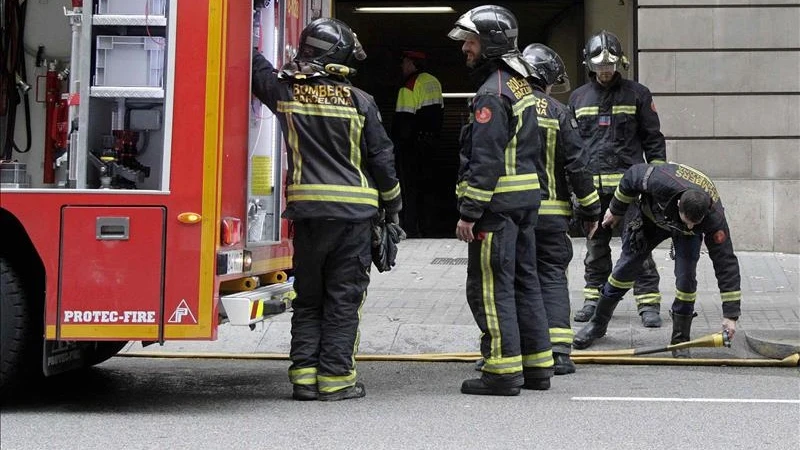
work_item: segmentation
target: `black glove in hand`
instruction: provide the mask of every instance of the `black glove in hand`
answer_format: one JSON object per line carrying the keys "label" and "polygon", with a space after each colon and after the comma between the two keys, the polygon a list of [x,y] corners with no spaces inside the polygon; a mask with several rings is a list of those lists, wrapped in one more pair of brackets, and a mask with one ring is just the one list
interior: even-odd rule
{"label": "black glove in hand", "polygon": [[385,219],[386,223],[399,224],[399,216],[398,212],[394,212],[390,213],[386,213],[386,215]]}

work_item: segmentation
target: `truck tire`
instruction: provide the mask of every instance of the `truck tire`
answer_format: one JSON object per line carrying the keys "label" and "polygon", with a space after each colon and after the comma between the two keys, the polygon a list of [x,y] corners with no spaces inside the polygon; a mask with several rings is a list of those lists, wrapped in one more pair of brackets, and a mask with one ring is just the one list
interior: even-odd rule
{"label": "truck tire", "polygon": [[5,258],[0,258],[0,393],[4,393],[21,382],[28,373],[32,373],[33,365],[31,357],[37,342],[29,305],[20,276]]}
{"label": "truck tire", "polygon": [[88,354],[85,366],[90,367],[101,363],[114,356],[127,345],[128,341],[101,341],[95,343],[95,348]]}

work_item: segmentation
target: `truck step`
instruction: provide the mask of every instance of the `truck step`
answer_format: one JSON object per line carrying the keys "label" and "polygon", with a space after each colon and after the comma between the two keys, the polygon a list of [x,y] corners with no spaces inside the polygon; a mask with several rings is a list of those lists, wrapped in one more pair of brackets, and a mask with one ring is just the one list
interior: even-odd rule
{"label": "truck step", "polygon": [[220,313],[228,319],[231,325],[242,326],[252,325],[262,321],[269,317],[282,313],[291,307],[291,302],[295,295],[292,281],[287,281],[257,288],[251,291],[245,291],[227,295],[221,297],[222,309]]}

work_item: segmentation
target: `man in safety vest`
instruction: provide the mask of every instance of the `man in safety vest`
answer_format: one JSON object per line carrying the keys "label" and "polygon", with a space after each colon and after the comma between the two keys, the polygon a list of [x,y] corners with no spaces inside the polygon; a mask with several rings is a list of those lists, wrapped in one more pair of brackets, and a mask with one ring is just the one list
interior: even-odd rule
{"label": "man in safety vest", "polygon": [[441,84],[437,78],[425,71],[426,54],[418,51],[404,51],[401,63],[403,84],[398,93],[392,129],[398,173],[402,185],[404,209],[401,213],[401,223],[408,237],[422,237],[428,230],[426,216],[434,212],[424,209],[426,195],[423,189],[426,181],[430,180],[433,174],[431,165],[433,154],[436,150],[443,119],[443,101]]}
{"label": "man in safety vest", "polygon": [[293,398],[300,400],[339,400],[363,397],[366,389],[357,379],[354,354],[357,350],[360,315],[370,277],[371,253],[371,223],[381,205],[389,222],[398,223],[397,213],[401,208],[401,189],[395,174],[392,142],[383,128],[377,106],[372,97],[349,83],[347,76],[354,73],[353,62],[366,57],[356,36],[344,22],[330,18],[320,18],[310,23],[301,33],[298,56],[276,73],[270,62],[255,51],[253,65],[253,93],[276,114],[282,128],[288,155],[286,209],[282,216],[293,221],[293,237],[296,298],[293,302],[290,379],[293,385]]}
{"label": "man in safety vest", "polygon": [[[570,96],[569,105],[574,111],[589,157],[589,168],[593,172],[595,185],[599,193],[603,210],[607,207],[625,170],[636,163],[663,163],[666,159],[666,150],[664,137],[660,130],[660,123],[650,91],[644,86],[634,81],[623,78],[617,67],[628,68],[628,62],[618,37],[604,30],[590,37],[583,51],[584,63],[589,73],[590,81],[577,89]],[[585,322],[590,318],[596,306],[600,289],[609,277],[613,266],[610,243],[612,230],[599,228],[593,237],[586,240],[587,252],[584,261],[585,270],[584,307],[573,316],[576,322]],[[644,260],[645,267],[634,286],[634,295],[643,327],[660,327],[662,323],[659,313],[661,299],[658,270],[650,255]]]}
{"label": "man in safety vest", "polygon": [[482,373],[480,378],[464,380],[461,393],[477,395],[519,395],[521,387],[537,390],[549,389],[553,371],[553,358],[548,332],[548,326],[537,275],[535,229],[540,200],[536,161],[542,149],[536,118],[535,99],[527,79],[531,74],[531,68],[522,58],[517,46],[518,27],[516,18],[508,9],[498,6],[487,5],[474,8],[460,17],[448,37],[461,41],[471,79],[479,86],[471,103],[471,119],[461,132],[460,165],[456,190],[460,217],[456,229],[457,238],[469,244],[466,291],[468,303],[481,333]]}

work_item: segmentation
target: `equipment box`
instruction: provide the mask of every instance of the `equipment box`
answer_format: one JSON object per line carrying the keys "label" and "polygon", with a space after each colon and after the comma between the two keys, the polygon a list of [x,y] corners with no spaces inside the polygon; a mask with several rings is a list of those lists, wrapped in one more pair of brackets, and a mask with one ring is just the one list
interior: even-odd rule
{"label": "equipment box", "polygon": [[160,16],[164,16],[165,12],[165,6],[166,0],[99,0],[97,14],[102,15],[137,15]]}
{"label": "equipment box", "polygon": [[97,36],[95,75],[93,86],[136,87],[163,87],[163,78],[165,39],[161,37],[143,36]]}

